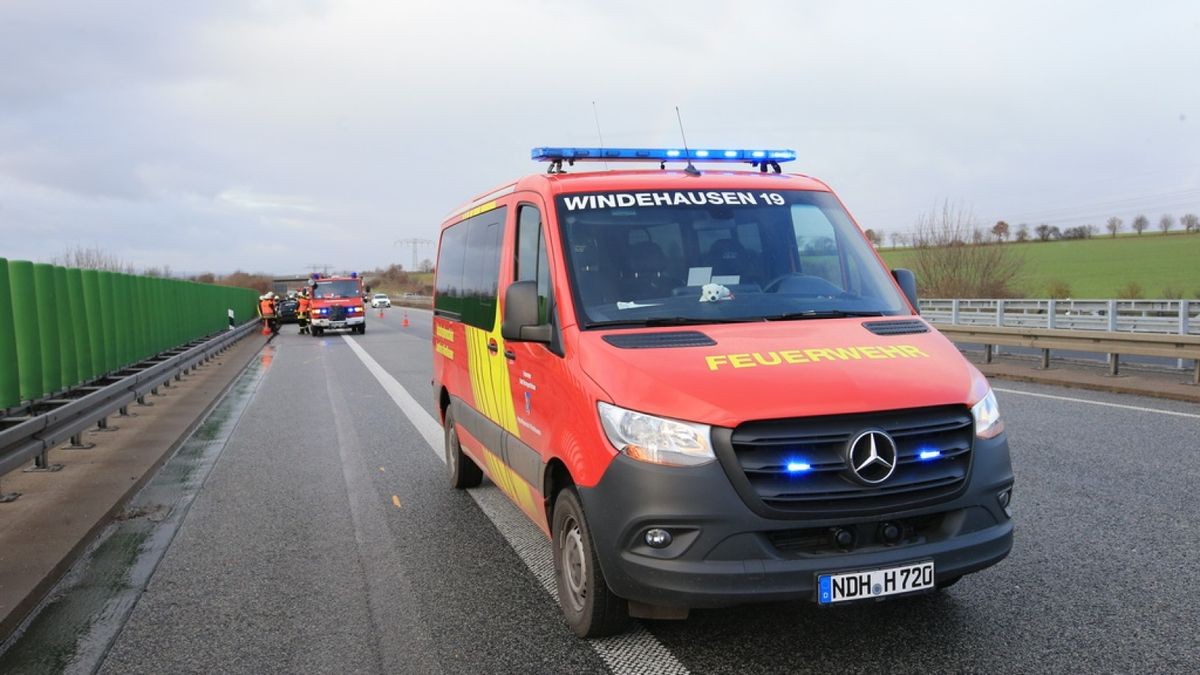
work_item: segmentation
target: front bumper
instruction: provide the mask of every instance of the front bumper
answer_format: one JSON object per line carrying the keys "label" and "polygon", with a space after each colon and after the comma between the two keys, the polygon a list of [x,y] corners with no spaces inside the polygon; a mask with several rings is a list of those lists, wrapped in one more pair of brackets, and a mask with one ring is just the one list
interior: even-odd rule
{"label": "front bumper", "polygon": [[348,317],[343,320],[331,320],[327,318],[321,318],[315,317],[311,318],[310,322],[313,327],[334,329],[343,328],[364,324],[365,320],[365,316]]}
{"label": "front bumper", "polygon": [[[817,574],[885,567],[932,558],[939,583],[1002,561],[1012,547],[1013,523],[998,500],[999,493],[1012,487],[1013,477],[1006,438],[1003,434],[994,440],[976,440],[974,460],[966,488],[954,499],[917,509],[861,517],[823,519],[767,518],[753,512],[734,489],[719,462],[692,468],[659,467],[617,455],[597,486],[579,490],[603,572],[614,594],[647,604],[676,607],[717,607],[749,602],[804,599],[815,600]],[[920,533],[899,544],[869,543],[846,550],[818,545],[807,550],[784,545],[791,533],[800,533],[792,541],[806,541],[805,536],[840,527],[868,533],[886,522],[921,523]],[[652,527],[670,530],[674,541],[665,549],[653,549],[643,543],[644,532]]]}

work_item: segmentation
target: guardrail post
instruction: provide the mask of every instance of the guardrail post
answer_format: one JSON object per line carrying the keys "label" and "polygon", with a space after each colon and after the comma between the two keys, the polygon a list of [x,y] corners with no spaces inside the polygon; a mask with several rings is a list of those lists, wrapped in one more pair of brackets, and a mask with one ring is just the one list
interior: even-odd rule
{"label": "guardrail post", "polygon": [[1109,366],[1110,364],[1109,373],[1110,376],[1117,376],[1119,373],[1119,354],[1113,353],[1109,355]]}
{"label": "guardrail post", "polygon": [[44,450],[36,456],[34,460],[34,466],[24,469],[24,473],[56,472],[62,470],[64,465],[50,463],[48,457],[48,450]]}
{"label": "guardrail post", "polygon": [[993,359],[993,355],[994,345],[986,344],[984,347],[984,353],[985,363],[992,363]]}
{"label": "guardrail post", "polygon": [[[1118,323],[1117,318],[1117,301],[1110,299],[1107,303],[1108,330],[1111,332],[1116,332]],[[1110,375],[1116,375],[1118,367],[1117,356],[1113,354],[1108,354],[1108,361],[1110,368]]]}
{"label": "guardrail post", "polygon": [[960,323],[960,299],[952,299],[951,312],[951,325],[957,325]]}
{"label": "guardrail post", "polygon": [[119,430],[119,427],[115,426],[109,425],[107,417],[101,417],[97,422],[97,426],[96,431],[101,432],[111,432]]}
{"label": "guardrail post", "polygon": [[1041,362],[1040,369],[1045,370],[1049,369],[1050,365],[1050,349],[1045,348],[1042,349]]}
{"label": "guardrail post", "polygon": [[[996,327],[1004,327],[1004,322],[1005,302],[1002,298],[995,301],[996,305]],[[1001,354],[1000,345],[994,345],[993,350],[994,354]]]}
{"label": "guardrail post", "polygon": [[1057,300],[1052,298],[1048,300],[1047,319],[1047,329],[1056,329],[1056,324]]}
{"label": "guardrail post", "polygon": [[[1179,331],[1180,335],[1188,335],[1189,331],[1189,311],[1190,313],[1189,301],[1182,298],[1179,302]],[[1183,359],[1179,359],[1177,366],[1181,370],[1186,367]]]}
{"label": "guardrail post", "polygon": [[83,441],[82,432],[78,432],[70,437],[70,445],[63,446],[68,449],[91,449],[95,447],[94,443]]}

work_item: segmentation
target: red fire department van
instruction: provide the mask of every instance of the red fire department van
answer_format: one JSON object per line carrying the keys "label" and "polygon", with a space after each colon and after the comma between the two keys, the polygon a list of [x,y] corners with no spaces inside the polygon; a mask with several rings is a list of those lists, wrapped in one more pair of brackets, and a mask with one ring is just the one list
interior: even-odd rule
{"label": "red fire department van", "polygon": [[[1013,479],[1006,437],[990,385],[947,339],[917,315],[916,281],[908,270],[888,270],[830,188],[815,178],[779,172],[794,153],[784,150],[537,148],[533,159],[550,162],[550,173],[527,176],[468,202],[444,221],[438,253],[433,344],[435,394],[445,430],[446,459],[454,488],[476,487],[485,475],[551,538],[560,603],[569,625],[582,637],[619,631],[628,617],[684,618],[691,607],[718,607],[742,602],[808,599],[823,605],[937,590],[1005,558],[1012,545],[1010,501]],[[655,162],[659,169],[566,173],[564,169],[584,160]],[[751,162],[752,171],[696,170],[693,161]],[[685,170],[666,170],[667,163],[687,161]]]}
{"label": "red fire department van", "polygon": [[330,276],[316,275],[312,276],[310,314],[311,334],[315,337],[323,335],[325,330],[346,328],[353,332],[364,334],[366,329],[363,295],[363,281],[356,272],[345,276]]}

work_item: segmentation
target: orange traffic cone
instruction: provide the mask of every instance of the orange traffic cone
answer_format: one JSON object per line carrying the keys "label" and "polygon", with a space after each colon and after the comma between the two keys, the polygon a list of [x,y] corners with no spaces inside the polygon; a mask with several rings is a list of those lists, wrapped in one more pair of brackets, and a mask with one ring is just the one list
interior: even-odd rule
{"label": "orange traffic cone", "polygon": [[264,320],[262,329],[261,334],[265,336],[270,334],[271,332],[267,323]]}
{"label": "orange traffic cone", "polygon": [[378,318],[384,318],[384,311],[383,306],[380,306],[379,309],[378,314]]}
{"label": "orange traffic cone", "polygon": [[407,312],[405,310],[403,313],[402,323],[402,327],[408,327],[409,325],[409,320],[407,316]]}

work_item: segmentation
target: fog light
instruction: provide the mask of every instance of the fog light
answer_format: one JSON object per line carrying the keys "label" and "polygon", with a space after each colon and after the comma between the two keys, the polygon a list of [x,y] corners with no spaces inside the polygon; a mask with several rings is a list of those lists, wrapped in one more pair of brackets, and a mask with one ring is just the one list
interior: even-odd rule
{"label": "fog light", "polygon": [[900,527],[893,523],[884,523],[881,527],[881,534],[884,541],[889,544],[894,544],[900,540],[902,532]]}
{"label": "fog light", "polygon": [[833,533],[833,538],[836,545],[841,548],[849,548],[853,545],[855,537],[851,531],[843,528],[836,528]]}
{"label": "fog light", "polygon": [[1011,498],[1012,488],[1008,488],[1000,492],[997,497],[999,503],[1009,518],[1012,518],[1012,512],[1010,504]]}
{"label": "fog light", "polygon": [[650,547],[658,549],[664,548],[670,545],[672,541],[672,536],[670,532],[664,529],[659,528],[655,528],[647,531],[644,536],[645,543]]}

